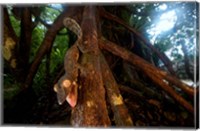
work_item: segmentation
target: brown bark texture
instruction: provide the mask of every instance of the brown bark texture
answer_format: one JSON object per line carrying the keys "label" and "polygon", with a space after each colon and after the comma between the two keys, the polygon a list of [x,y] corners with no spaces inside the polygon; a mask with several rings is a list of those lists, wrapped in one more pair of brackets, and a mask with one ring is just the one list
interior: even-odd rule
{"label": "brown bark texture", "polygon": [[109,102],[114,115],[114,118],[116,126],[133,126],[133,122],[123,101],[123,99],[119,90],[118,84],[116,82],[114,76],[113,76],[111,71],[103,55],[101,53],[101,57],[100,60],[102,73],[104,85],[105,85],[106,93],[108,97]]}
{"label": "brown bark texture", "polygon": [[169,83],[173,84],[176,86],[182,88],[180,89],[185,89],[182,91],[188,91],[185,93],[191,94],[190,91],[192,91],[194,96],[194,89],[191,88],[181,82],[177,79],[173,77],[172,77],[165,72],[155,67],[147,62],[146,61],[123,48],[118,46],[115,44],[103,38],[102,37],[101,42],[99,42],[100,47],[120,57],[129,62],[135,66],[140,69],[151,79],[165,91],[173,98],[185,108],[189,111],[189,112],[194,113],[194,107],[181,96],[175,92],[173,88],[169,86]]}
{"label": "brown bark texture", "polygon": [[32,25],[31,14],[30,9],[26,8],[22,8],[21,23],[21,31],[19,44],[20,49],[19,50],[21,60],[22,58],[21,62],[22,61],[21,65],[28,65],[29,57],[29,55],[31,43],[32,30],[31,25]]}
{"label": "brown bark texture", "polygon": [[18,55],[19,60],[18,67],[20,72],[19,72],[21,80],[22,81],[24,81],[26,78],[29,67],[29,59],[31,47],[31,41],[33,28],[32,27],[32,22],[31,13],[29,8],[21,8],[22,12],[21,17],[21,27],[19,43],[19,49],[18,53],[19,57]]}
{"label": "brown bark texture", "polygon": [[83,37],[83,42],[81,46],[81,47],[84,51],[81,57],[81,63],[82,68],[80,71],[79,91],[78,102],[74,109],[72,110],[71,119],[71,124],[74,126],[92,126],[96,127],[101,126],[106,127],[111,125],[110,120],[108,116],[107,108],[105,98],[105,90],[103,85],[103,81],[102,77],[100,64],[99,57],[98,43],[97,34],[95,14],[95,7],[87,6],[86,6],[84,10],[83,17],[82,25],[81,25],[83,32],[84,36]]}

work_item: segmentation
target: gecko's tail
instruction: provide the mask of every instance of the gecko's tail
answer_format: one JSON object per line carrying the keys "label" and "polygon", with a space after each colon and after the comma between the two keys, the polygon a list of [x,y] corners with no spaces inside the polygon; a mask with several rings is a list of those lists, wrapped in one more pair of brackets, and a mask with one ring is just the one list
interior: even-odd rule
{"label": "gecko's tail", "polygon": [[78,38],[82,38],[82,30],[78,23],[73,19],[68,17],[64,19],[63,22],[64,26],[76,34]]}

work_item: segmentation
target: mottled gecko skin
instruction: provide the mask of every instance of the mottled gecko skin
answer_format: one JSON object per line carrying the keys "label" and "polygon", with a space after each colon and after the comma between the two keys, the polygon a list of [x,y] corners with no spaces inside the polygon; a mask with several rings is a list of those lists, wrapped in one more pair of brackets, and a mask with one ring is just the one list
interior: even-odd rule
{"label": "mottled gecko skin", "polygon": [[75,107],[76,103],[77,103],[78,89],[77,79],[78,77],[78,73],[79,63],[78,65],[79,53],[78,45],[81,41],[82,43],[82,31],[80,27],[76,21],[70,18],[65,18],[63,22],[64,26],[76,34],[78,38],[74,45],[67,50],[64,60],[64,64],[65,74],[59,79],[57,84],[54,85],[54,90],[57,94],[58,103],[61,105],[65,100],[69,103],[71,107]]}
{"label": "mottled gecko skin", "polygon": [[[77,93],[77,91],[76,91],[78,87],[77,82],[78,72],[79,64],[78,66],[79,51],[75,45],[73,45],[67,52],[65,56],[64,63],[65,74],[59,79],[57,84],[55,84],[54,89],[55,92],[57,92],[57,98],[58,102],[60,105],[64,103],[64,102],[66,99],[71,106],[72,106],[75,104],[71,105],[72,102],[69,98],[69,96],[74,96],[72,95],[68,95],[72,92],[73,93]],[[75,101],[76,99],[72,98],[74,99],[73,101]],[[70,100],[71,102],[69,102]]]}
{"label": "mottled gecko skin", "polygon": [[83,33],[82,35],[82,30],[78,23],[73,19],[69,18],[65,18],[63,22],[64,26],[76,34],[78,38],[76,42],[74,42],[76,43],[74,44],[79,46],[82,41],[82,37]]}

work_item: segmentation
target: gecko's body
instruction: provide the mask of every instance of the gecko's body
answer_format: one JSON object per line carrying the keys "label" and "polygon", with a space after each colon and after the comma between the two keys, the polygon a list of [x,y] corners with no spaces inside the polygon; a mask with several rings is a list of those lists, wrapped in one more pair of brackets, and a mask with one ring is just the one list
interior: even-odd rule
{"label": "gecko's body", "polygon": [[75,43],[66,53],[64,60],[64,64],[65,74],[59,79],[58,83],[54,85],[54,89],[57,94],[58,103],[61,104],[66,100],[73,108],[75,106],[77,102],[78,90],[77,77],[78,79],[78,70],[79,66],[78,62],[79,56],[79,47],[78,49],[79,43],[83,42],[82,41],[82,31],[80,27],[76,21],[70,18],[65,18],[63,22],[64,26],[73,32],[77,35],[77,39]]}

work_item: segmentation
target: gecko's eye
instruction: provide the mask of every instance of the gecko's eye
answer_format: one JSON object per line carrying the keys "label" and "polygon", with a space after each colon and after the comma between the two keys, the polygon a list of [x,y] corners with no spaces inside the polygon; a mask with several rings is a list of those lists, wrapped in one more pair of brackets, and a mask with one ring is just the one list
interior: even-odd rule
{"label": "gecko's eye", "polygon": [[64,80],[62,83],[63,87],[65,88],[69,88],[71,85],[71,81],[67,79],[68,80]]}

